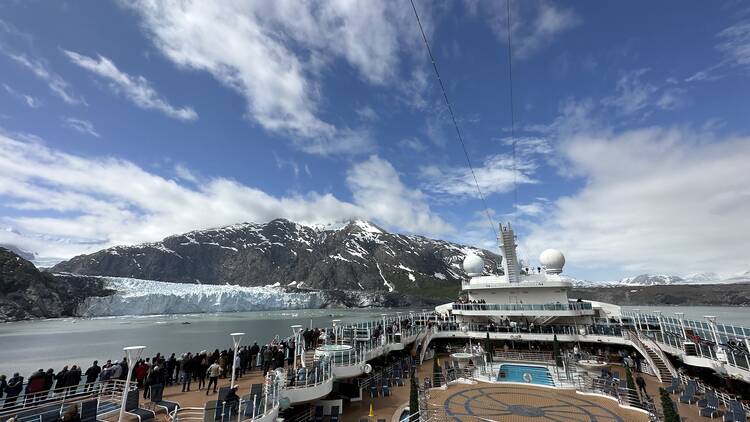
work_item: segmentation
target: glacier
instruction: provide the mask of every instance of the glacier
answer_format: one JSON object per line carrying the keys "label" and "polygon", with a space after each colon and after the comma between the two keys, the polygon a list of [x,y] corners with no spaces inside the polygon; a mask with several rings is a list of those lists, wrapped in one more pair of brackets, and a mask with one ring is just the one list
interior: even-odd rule
{"label": "glacier", "polygon": [[79,305],[76,314],[83,317],[201,313],[253,311],[320,308],[325,300],[320,292],[290,292],[278,286],[250,287],[235,285],[187,284],[118,277],[96,277],[104,281],[105,287],[115,291],[115,295],[100,297],[89,297]]}

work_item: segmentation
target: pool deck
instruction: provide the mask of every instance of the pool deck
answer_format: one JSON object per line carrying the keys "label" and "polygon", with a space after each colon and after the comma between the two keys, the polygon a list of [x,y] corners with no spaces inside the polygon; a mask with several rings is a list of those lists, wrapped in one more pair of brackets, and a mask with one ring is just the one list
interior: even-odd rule
{"label": "pool deck", "polygon": [[[592,395],[579,394],[573,391],[528,385],[479,382],[473,385],[452,385],[446,390],[430,389],[430,403],[446,408],[446,414],[452,413],[454,419],[448,420],[467,421],[497,420],[508,421],[542,421],[546,420],[566,422],[575,421],[649,421],[648,416],[641,412],[620,407],[613,399]],[[368,395],[361,401],[344,404],[342,422],[358,422],[364,419],[375,422],[381,419],[391,422],[396,412],[409,402],[409,381],[402,387],[392,386],[392,396],[370,399]],[[179,384],[165,388],[164,399],[178,402],[183,407],[203,407],[206,401],[217,399],[215,394],[206,395],[205,390],[197,391],[197,383],[192,383],[190,392],[182,393]],[[709,418],[699,417],[696,405],[678,404],[680,415],[685,422],[708,422]],[[256,370],[237,380],[240,395],[247,394],[252,383],[263,383],[262,373]],[[654,377],[642,374],[647,383],[647,394],[658,399],[658,388],[663,385]],[[432,361],[427,361],[418,368],[419,379],[423,381],[425,377],[431,377]],[[163,411],[156,416],[159,422],[168,421],[167,415]],[[229,386],[229,378],[219,379],[219,387]],[[117,420],[117,413],[103,419],[111,422]],[[375,417],[367,417],[372,402]],[[141,391],[141,405],[148,407],[148,400],[143,400]],[[623,371],[622,366],[612,365],[613,370]],[[137,418],[126,416],[126,420],[136,422]]]}

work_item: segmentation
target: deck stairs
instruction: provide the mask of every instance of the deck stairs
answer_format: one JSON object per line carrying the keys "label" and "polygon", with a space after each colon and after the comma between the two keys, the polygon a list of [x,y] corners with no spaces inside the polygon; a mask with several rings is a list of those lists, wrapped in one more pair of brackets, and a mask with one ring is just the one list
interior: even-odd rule
{"label": "deck stairs", "polygon": [[430,342],[433,336],[433,330],[427,329],[424,337],[422,338],[421,343],[418,341],[415,341],[414,347],[417,347],[417,343],[421,344],[421,349],[419,359],[419,363],[422,364],[424,360],[425,355]]}
{"label": "deck stairs", "polygon": [[301,365],[306,368],[308,367],[312,367],[314,363],[315,350],[306,350],[303,355]]}
{"label": "deck stairs", "polygon": [[677,371],[668,359],[664,353],[654,341],[644,336],[640,336],[631,330],[628,334],[631,340],[641,354],[644,354],[646,359],[657,372],[657,378],[664,383],[671,383],[673,377],[677,375]]}

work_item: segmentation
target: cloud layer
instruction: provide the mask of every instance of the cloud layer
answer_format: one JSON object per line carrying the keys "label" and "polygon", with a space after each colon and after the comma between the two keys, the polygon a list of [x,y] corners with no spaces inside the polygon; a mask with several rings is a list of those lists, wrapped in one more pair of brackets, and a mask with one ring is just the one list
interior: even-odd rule
{"label": "cloud layer", "polygon": [[747,254],[748,236],[750,229],[750,187],[747,182],[747,159],[750,155],[750,138],[734,138],[716,139],[711,133],[699,133],[690,129],[653,127],[612,134],[580,132],[563,140],[560,149],[572,173],[585,181],[584,187],[575,194],[557,199],[548,214],[523,241],[526,251],[540,251],[547,247],[561,248],[577,268],[624,269],[631,272],[653,271],[680,274],[709,271],[726,274],[749,269],[750,261]]}
{"label": "cloud layer", "polygon": [[[5,207],[14,210],[0,221],[7,230],[0,230],[0,243],[10,243],[46,255],[67,257],[116,244],[129,244],[160,239],[168,235],[200,228],[214,227],[245,221],[267,221],[274,218],[283,217],[305,223],[323,223],[353,218],[369,218],[393,229],[437,235],[452,231],[451,227],[432,212],[419,191],[406,187],[390,163],[376,156],[352,165],[347,173],[346,182],[352,191],[353,201],[347,202],[328,194],[313,192],[276,197],[256,188],[223,178],[199,179],[182,165],[174,180],[147,171],[129,161],[107,157],[88,158],[64,153],[37,142],[24,141],[10,135],[0,135],[0,196]],[[187,179],[190,185],[180,182]]]}
{"label": "cloud layer", "polygon": [[80,54],[72,51],[64,50],[65,55],[75,64],[107,80],[111,89],[123,95],[139,107],[143,109],[151,109],[159,111],[170,117],[186,121],[198,119],[197,113],[191,107],[176,107],[170,104],[159,95],[148,80],[142,76],[132,76],[120,71],[110,59],[99,55],[97,59]]}
{"label": "cloud layer", "polygon": [[393,2],[349,2],[345,1],[301,2],[286,0],[270,2],[231,1],[227,2],[144,0],[126,4],[142,18],[143,26],[157,48],[178,66],[206,72],[247,99],[247,116],[268,131],[288,136],[304,151],[317,154],[359,153],[370,150],[373,146],[366,130],[332,123],[321,116],[324,112],[320,81],[323,73],[335,60],[343,61],[356,70],[364,82],[377,86],[398,83],[399,53],[410,46],[417,45],[410,10]]}

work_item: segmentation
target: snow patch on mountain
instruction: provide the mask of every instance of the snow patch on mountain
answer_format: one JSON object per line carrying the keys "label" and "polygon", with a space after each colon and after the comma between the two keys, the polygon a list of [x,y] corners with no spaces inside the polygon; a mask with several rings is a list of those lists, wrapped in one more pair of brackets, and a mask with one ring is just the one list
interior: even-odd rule
{"label": "snow patch on mountain", "polygon": [[271,310],[320,308],[322,299],[317,292],[288,292],[277,286],[255,287],[246,287],[235,285],[188,284],[116,277],[98,277],[104,281],[104,286],[117,291],[115,295],[100,297],[89,297],[78,307],[77,314],[86,317],[132,315],[230,312]]}

